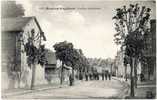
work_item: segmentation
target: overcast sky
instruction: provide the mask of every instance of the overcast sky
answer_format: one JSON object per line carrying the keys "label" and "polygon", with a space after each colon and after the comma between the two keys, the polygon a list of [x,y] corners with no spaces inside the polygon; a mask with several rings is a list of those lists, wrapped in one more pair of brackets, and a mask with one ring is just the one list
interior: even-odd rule
{"label": "overcast sky", "polygon": [[[112,18],[114,15],[116,7],[117,8],[132,3],[134,4],[135,2],[113,1],[74,1],[76,2],[68,1],[61,2],[59,1],[28,1],[19,1],[17,2],[23,4],[23,5],[25,9],[25,15],[28,16],[36,16],[39,23],[47,38],[46,47],[52,49],[52,47],[56,42],[60,42],[66,40],[73,43],[75,48],[82,49],[85,55],[85,56],[89,57],[106,58],[110,57],[113,58],[116,54],[117,50],[117,46],[114,44],[113,40],[113,36],[115,33]],[[79,9],[75,10],[50,10],[40,9],[43,8],[47,8],[45,7],[52,8],[68,8],[66,7],[74,8],[98,8],[100,9],[87,10],[83,10]],[[151,2],[137,2],[141,5],[146,5],[152,9],[152,18],[155,18],[155,3]]]}

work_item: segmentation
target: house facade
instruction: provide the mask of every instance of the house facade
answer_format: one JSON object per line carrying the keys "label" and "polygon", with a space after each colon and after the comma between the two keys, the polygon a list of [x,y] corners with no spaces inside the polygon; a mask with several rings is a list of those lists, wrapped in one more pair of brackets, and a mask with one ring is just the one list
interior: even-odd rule
{"label": "house facade", "polygon": [[[2,41],[1,49],[2,53],[1,57],[2,59],[1,64],[2,62],[2,91],[3,89],[18,88],[25,87],[29,87],[30,85],[32,70],[32,69],[28,67],[27,60],[26,52],[25,52],[23,43],[26,44],[28,40],[29,37],[34,37],[34,44],[38,49],[41,43],[43,39],[44,41],[44,34],[36,18],[34,17],[16,17],[14,18],[3,18],[2,21],[2,32],[1,36],[2,38],[1,43]],[[37,66],[36,68],[37,74],[35,79],[35,85],[44,83],[44,77],[43,72],[44,74],[44,69],[39,65],[35,65]],[[23,40],[23,42],[20,41],[21,37]]]}

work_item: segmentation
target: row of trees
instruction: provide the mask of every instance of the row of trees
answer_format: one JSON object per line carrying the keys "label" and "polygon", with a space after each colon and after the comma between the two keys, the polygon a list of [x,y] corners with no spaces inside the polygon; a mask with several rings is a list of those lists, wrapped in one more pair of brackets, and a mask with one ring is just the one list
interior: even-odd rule
{"label": "row of trees", "polygon": [[138,62],[141,62],[145,60],[144,57],[145,35],[146,36],[150,31],[150,15],[151,9],[144,6],[140,7],[138,4],[132,5],[134,4],[130,4],[130,5],[127,9],[126,5],[121,8],[117,8],[116,10],[116,14],[113,18],[115,26],[115,29],[117,33],[114,35],[115,39],[114,40],[117,45],[121,45],[121,49],[124,53],[124,65],[130,64],[131,68],[130,77],[131,75],[131,96],[134,97],[134,87],[137,87],[137,66]]}
{"label": "row of trees", "polygon": [[[63,73],[62,75],[63,71],[64,65],[70,66],[72,69],[72,78],[74,81],[74,70],[76,70],[81,73],[82,72],[88,71],[87,70],[87,69],[89,66],[89,64],[86,58],[83,54],[82,50],[80,49],[78,49],[74,48],[73,44],[69,42],[65,41],[63,42],[56,43],[54,46],[53,44],[53,46],[56,52],[55,51],[56,55],[57,59],[58,59],[62,62],[61,73],[61,78],[60,82],[62,85],[63,79]],[[72,84],[73,86],[73,83]]]}
{"label": "row of trees", "polygon": [[105,59],[99,58],[100,59],[94,58],[88,58],[89,64],[92,66],[99,66],[105,68],[103,67],[107,67],[111,65],[113,61],[111,60],[113,59],[107,58],[109,59]]}

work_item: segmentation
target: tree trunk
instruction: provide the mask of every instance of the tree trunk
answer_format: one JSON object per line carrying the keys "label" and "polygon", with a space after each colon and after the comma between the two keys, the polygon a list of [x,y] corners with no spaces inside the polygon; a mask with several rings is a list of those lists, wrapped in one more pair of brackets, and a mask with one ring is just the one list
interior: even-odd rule
{"label": "tree trunk", "polygon": [[133,73],[134,69],[134,58],[132,58],[131,65],[131,71],[130,75],[131,77],[131,89],[130,96],[133,97],[135,96],[134,89],[134,71]]}
{"label": "tree trunk", "polygon": [[63,82],[63,69],[64,63],[62,61],[61,71],[60,84],[61,86]]}
{"label": "tree trunk", "polygon": [[32,66],[32,75],[31,84],[31,88],[30,86],[31,90],[34,88],[35,80],[36,71],[36,67],[35,63],[30,65]]}
{"label": "tree trunk", "polygon": [[72,87],[74,84],[74,68],[72,68]]}
{"label": "tree trunk", "polygon": [[127,65],[125,65],[125,81],[127,81]]}
{"label": "tree trunk", "polygon": [[135,88],[137,88],[137,62],[138,64],[137,58],[135,58],[134,65],[134,71],[135,79],[134,77],[135,81],[134,80],[135,83]]}

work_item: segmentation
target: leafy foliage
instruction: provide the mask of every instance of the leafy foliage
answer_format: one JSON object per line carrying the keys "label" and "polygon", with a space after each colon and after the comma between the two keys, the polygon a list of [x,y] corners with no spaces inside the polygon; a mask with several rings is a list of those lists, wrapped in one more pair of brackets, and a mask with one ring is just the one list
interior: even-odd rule
{"label": "leafy foliage", "polygon": [[38,52],[37,48],[33,45],[33,39],[31,38],[29,38],[27,43],[24,45],[26,53],[27,59],[27,63],[30,68],[32,63],[33,65],[36,61],[37,63]]}
{"label": "leafy foliage", "polygon": [[38,51],[38,64],[42,65],[41,66],[45,65],[48,61],[47,62],[46,54],[47,50],[45,49],[45,45],[41,45]]}
{"label": "leafy foliage", "polygon": [[41,47],[37,48],[34,46],[32,41],[34,40],[31,38],[29,38],[27,43],[24,45],[26,53],[27,59],[27,63],[30,68],[31,66],[31,64],[37,63],[41,65],[42,66],[46,64],[47,62],[46,56],[46,52],[45,45],[41,45],[39,46]]}
{"label": "leafy foliage", "polygon": [[145,39],[144,38],[145,34],[147,34],[150,30],[150,13],[151,9],[144,6],[140,7],[139,6],[138,4],[132,5],[134,4],[130,4],[130,5],[127,9],[126,6],[124,6],[121,8],[117,8],[116,10],[116,14],[113,18],[115,21],[115,30],[118,32],[114,35],[115,39],[114,40],[117,45],[122,45],[120,46],[125,47],[125,55],[129,57],[137,57],[135,58],[140,59],[143,55],[143,51],[145,44],[144,44]]}
{"label": "leafy foliage", "polygon": [[87,60],[86,59],[84,55],[83,57],[83,53],[81,49],[75,49],[73,46],[73,44],[66,41],[62,42],[57,43],[53,46],[56,52],[56,55],[57,59],[61,60],[63,63],[69,66],[70,66],[75,69],[80,70],[85,66],[89,65],[88,64]]}

